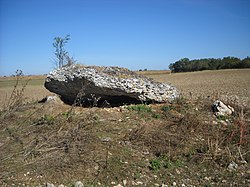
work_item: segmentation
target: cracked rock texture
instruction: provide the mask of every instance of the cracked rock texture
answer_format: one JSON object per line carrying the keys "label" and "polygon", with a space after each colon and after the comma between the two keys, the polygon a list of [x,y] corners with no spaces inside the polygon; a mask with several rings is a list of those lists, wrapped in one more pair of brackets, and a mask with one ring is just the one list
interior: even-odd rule
{"label": "cracked rock texture", "polygon": [[141,75],[136,74],[136,73],[125,68],[118,67],[90,66],[84,66],[77,64],[73,64],[73,65],[60,68],[49,73],[45,82],[45,87],[50,91],[60,95],[62,100],[68,104],[72,104],[77,101],[87,105],[95,103],[99,107],[104,101],[112,106],[127,104],[135,104],[143,102],[154,103],[152,102],[159,103],[170,101],[179,96],[179,93],[175,87],[165,83],[160,83]]}

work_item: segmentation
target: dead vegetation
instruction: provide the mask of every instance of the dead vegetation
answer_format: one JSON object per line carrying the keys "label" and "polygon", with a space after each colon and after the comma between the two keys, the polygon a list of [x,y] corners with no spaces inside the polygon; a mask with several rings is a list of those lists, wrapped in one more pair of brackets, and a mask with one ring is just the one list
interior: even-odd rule
{"label": "dead vegetation", "polygon": [[[79,180],[83,181],[87,186],[111,186],[117,184],[123,184],[125,180],[127,186],[140,185],[152,186],[156,184],[163,184],[171,185],[175,182],[179,186],[183,184],[187,186],[212,186],[216,185],[223,186],[235,185],[246,186],[249,182],[249,129],[250,109],[234,105],[236,111],[233,116],[223,119],[216,118],[211,111],[212,99],[205,99],[196,100],[180,98],[172,103],[166,104],[126,106],[113,108],[83,108],[51,103],[33,104],[22,105],[8,115],[2,115],[7,111],[2,111],[0,129],[0,185],[4,186],[28,184],[32,186],[49,182],[56,184],[70,185]],[[237,164],[232,168],[228,167],[233,163]]]}
{"label": "dead vegetation", "polygon": [[75,181],[82,181],[87,186],[114,186],[120,184],[124,186],[155,186],[165,184],[171,186],[175,184],[179,186],[216,186],[248,186],[250,181],[250,169],[249,165],[250,159],[249,144],[250,110],[249,105],[243,105],[239,102],[230,98],[224,98],[223,102],[232,106],[236,110],[232,116],[217,116],[213,115],[211,107],[214,100],[218,99],[221,95],[213,94],[208,97],[195,98],[190,96],[181,97],[170,103],[146,105],[142,104],[110,108],[97,108],[94,104],[89,108],[78,107],[77,103],[71,106],[58,103],[29,103],[23,102],[23,94],[14,94],[17,88],[14,87],[13,95],[8,103],[16,103],[13,101],[21,101],[16,105],[10,105],[2,110],[0,114],[0,186],[36,186],[41,185],[45,186],[47,181],[56,185],[63,184],[71,187]]}

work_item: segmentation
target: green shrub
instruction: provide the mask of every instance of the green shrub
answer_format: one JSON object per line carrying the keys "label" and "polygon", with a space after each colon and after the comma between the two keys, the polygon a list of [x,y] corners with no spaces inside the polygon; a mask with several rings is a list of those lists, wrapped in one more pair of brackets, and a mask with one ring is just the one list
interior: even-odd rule
{"label": "green shrub", "polygon": [[53,125],[55,120],[56,119],[52,116],[45,114],[35,122],[34,125],[45,125],[45,124],[49,125]]}
{"label": "green shrub", "polygon": [[173,109],[173,107],[168,105],[164,106],[161,108],[162,111],[167,112]]}
{"label": "green shrub", "polygon": [[160,114],[154,113],[153,112],[152,117],[156,119],[160,119],[162,116]]}
{"label": "green shrub", "polygon": [[127,106],[127,109],[131,111],[146,112],[152,112],[152,108],[151,107],[147,105],[142,104],[140,105],[133,105]]}
{"label": "green shrub", "polygon": [[162,168],[168,169],[172,169],[180,167],[184,164],[183,163],[181,160],[178,159],[176,160],[171,160],[166,156],[162,156],[158,157],[150,161],[150,166],[148,167],[152,170],[156,171]]}

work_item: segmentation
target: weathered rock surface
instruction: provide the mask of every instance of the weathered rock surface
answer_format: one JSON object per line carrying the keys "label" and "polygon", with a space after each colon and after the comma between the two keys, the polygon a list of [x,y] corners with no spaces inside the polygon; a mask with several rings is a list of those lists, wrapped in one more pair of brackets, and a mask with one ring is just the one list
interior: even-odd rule
{"label": "weathered rock surface", "polygon": [[215,113],[216,116],[226,116],[230,115],[234,112],[234,108],[230,107],[232,106],[226,105],[221,101],[217,100],[213,103],[213,104],[212,108],[214,113]]}
{"label": "weathered rock surface", "polygon": [[81,104],[90,105],[101,105],[106,102],[114,106],[118,105],[134,103],[149,102],[149,103],[156,102],[158,103],[165,102],[172,100],[179,96],[179,94],[176,88],[165,83],[158,83],[144,76],[135,73],[125,68],[115,67],[107,67],[89,66],[85,67],[80,65],[75,64],[70,66],[60,68],[49,73],[45,82],[45,87],[50,91],[59,94],[64,102],[71,104],[75,102],[81,102]]}

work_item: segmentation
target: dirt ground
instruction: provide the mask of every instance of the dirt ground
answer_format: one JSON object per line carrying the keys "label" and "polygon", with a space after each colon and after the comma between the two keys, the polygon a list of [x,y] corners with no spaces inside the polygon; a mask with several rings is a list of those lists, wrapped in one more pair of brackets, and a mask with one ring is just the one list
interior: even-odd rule
{"label": "dirt ground", "polygon": [[205,71],[182,73],[177,73],[171,74],[167,73],[163,74],[147,74],[145,71],[145,75],[159,81],[169,83],[177,87],[181,92],[184,96],[189,97],[203,97],[201,98],[210,97],[218,97],[227,98],[232,100],[236,100],[242,104],[248,105],[250,98],[250,69],[240,69],[238,70],[225,70],[209,71]]}
{"label": "dirt ground", "polygon": [[[5,110],[0,110],[0,186],[36,186],[47,187],[49,182],[55,185],[74,186],[76,181],[82,181],[86,187],[129,186],[177,186],[187,187],[238,186],[247,187],[250,183],[250,143],[250,110],[249,105],[244,107],[237,102],[227,101],[236,111],[230,116],[214,116],[211,107],[217,96],[214,92],[215,88],[217,92],[226,91],[234,95],[239,94],[239,98],[249,97],[249,70],[225,70],[212,72],[211,71],[177,74],[167,74],[167,72],[147,72],[149,76],[159,81],[169,82],[181,89],[186,97],[181,97],[170,103],[145,105],[146,104],[124,106],[109,108],[102,108],[92,107],[86,108],[71,106],[57,102],[53,103],[42,103],[32,102],[16,105]],[[24,96],[39,99],[50,93],[43,87],[44,77],[32,77],[25,91]],[[2,104],[9,98],[15,84],[15,80],[1,77],[0,84]],[[196,93],[205,97],[195,98]],[[20,83],[24,85],[26,77]],[[192,90],[192,97],[188,94]]]}

